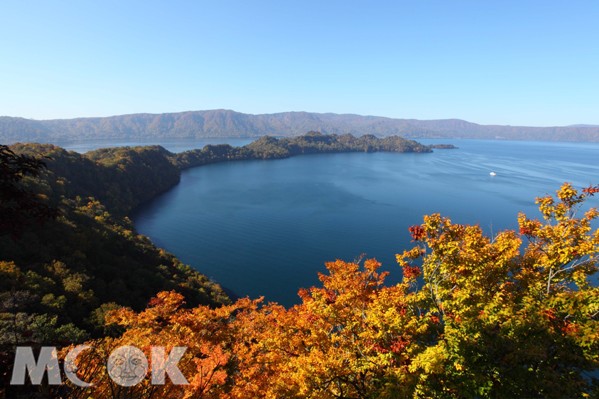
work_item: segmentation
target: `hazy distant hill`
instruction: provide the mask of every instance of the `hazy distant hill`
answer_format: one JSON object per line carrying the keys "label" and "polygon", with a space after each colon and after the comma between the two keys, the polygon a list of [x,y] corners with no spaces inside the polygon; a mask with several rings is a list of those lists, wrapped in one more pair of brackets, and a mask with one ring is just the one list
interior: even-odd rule
{"label": "hazy distant hill", "polygon": [[599,126],[585,125],[575,125],[559,127],[530,127],[487,125],[480,125],[457,119],[433,120],[398,119],[348,114],[293,112],[255,115],[239,113],[231,110],[209,110],[159,114],[137,114],[96,118],[84,118],[42,121],[11,117],[0,117],[0,141],[7,143],[19,141],[47,141],[73,139],[108,139],[229,137],[256,137],[265,135],[286,136],[300,135],[308,131],[318,131],[329,134],[349,134],[359,135],[370,134],[378,136],[400,135],[407,138],[471,138],[562,141],[599,141]]}

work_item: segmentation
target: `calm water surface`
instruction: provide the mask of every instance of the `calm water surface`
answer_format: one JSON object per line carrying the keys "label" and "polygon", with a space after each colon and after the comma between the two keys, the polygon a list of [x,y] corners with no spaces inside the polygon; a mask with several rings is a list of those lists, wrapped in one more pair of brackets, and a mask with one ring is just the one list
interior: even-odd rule
{"label": "calm water surface", "polygon": [[390,281],[397,281],[400,272],[393,255],[411,246],[407,227],[421,222],[424,214],[439,212],[460,223],[478,223],[489,233],[515,227],[517,211],[537,216],[534,197],[553,192],[566,180],[580,187],[599,182],[599,144],[452,140],[459,150],[437,150],[431,154],[362,153],[310,155],[281,160],[232,162],[199,167],[184,171],[179,185],[138,210],[133,217],[139,232],[149,236],[157,244],[241,296],[261,297],[288,305],[298,302],[297,289],[317,284],[317,272],[325,271],[324,262],[339,259],[351,261],[364,253],[383,262],[384,268],[391,271]]}

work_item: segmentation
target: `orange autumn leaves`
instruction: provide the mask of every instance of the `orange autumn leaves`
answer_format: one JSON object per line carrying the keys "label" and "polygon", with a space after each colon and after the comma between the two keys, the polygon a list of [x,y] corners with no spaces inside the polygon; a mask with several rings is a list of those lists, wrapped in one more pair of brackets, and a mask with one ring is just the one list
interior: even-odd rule
{"label": "orange autumn leaves", "polygon": [[[422,225],[409,228],[416,246],[396,257],[404,273],[401,283],[387,286],[379,263],[371,258],[360,264],[337,261],[326,264],[329,273],[319,276],[322,285],[299,291],[301,303],[289,309],[259,300],[240,299],[235,304],[214,309],[206,307],[185,308],[182,296],[174,292],[162,292],[139,314],[123,308],[111,314],[107,321],[122,326],[124,334],[87,343],[96,349],[89,356],[80,355],[78,374],[95,385],[80,390],[81,397],[180,398],[413,398],[588,397],[599,393],[588,372],[599,368],[599,290],[590,280],[597,275],[599,232],[590,227],[598,212],[591,209],[578,216],[586,199],[599,191],[594,185],[579,192],[567,183],[558,191],[557,198],[545,197],[538,199],[543,220],[518,215],[519,233],[509,230],[488,238],[478,226],[458,225],[437,214],[425,217]],[[190,384],[186,385],[152,385],[149,377],[133,388],[116,387],[101,366],[102,356],[118,345],[134,345],[147,353],[152,345],[164,346],[167,351],[176,346],[188,347],[178,366]]]}

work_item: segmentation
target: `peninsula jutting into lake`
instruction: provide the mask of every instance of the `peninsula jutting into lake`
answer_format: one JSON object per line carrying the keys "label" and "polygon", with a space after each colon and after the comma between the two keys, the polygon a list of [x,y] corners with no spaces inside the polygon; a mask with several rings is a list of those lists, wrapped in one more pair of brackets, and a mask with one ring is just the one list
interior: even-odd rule
{"label": "peninsula jutting into lake", "polygon": [[[15,263],[17,269],[48,282],[40,287],[33,280],[6,282],[3,293],[18,283],[18,290],[46,298],[43,310],[33,300],[22,305],[25,312],[41,312],[49,317],[58,317],[56,328],[68,322],[73,334],[92,334],[104,328],[89,321],[90,314],[112,303],[139,309],[159,290],[177,289],[185,293],[189,304],[222,304],[230,301],[218,285],[180,262],[177,258],[155,247],[148,239],[135,234],[135,228],[127,217],[131,210],[178,184],[183,169],[214,163],[258,159],[280,159],[302,154],[387,151],[396,152],[429,153],[431,149],[425,145],[398,137],[377,138],[372,136],[355,137],[350,135],[328,136],[313,132],[303,136],[282,139],[263,137],[244,147],[233,147],[229,145],[210,145],[200,149],[174,154],[158,146],[107,148],[80,154],[49,144],[16,144],[10,147],[3,146],[3,160],[12,174],[4,176],[2,215],[5,222],[0,239],[3,261]],[[27,174],[27,190],[18,191],[20,200],[10,197],[10,189]],[[78,282],[72,288],[63,289],[60,282],[66,275]],[[45,217],[36,209],[55,210]],[[29,169],[17,169],[20,164]],[[85,296],[78,291],[85,288]]]}

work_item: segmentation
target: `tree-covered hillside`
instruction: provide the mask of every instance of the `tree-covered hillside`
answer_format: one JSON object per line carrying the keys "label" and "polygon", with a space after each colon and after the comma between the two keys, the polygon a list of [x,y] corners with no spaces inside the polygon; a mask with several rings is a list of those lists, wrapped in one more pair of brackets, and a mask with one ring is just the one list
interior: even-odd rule
{"label": "tree-covered hillside", "polygon": [[[30,342],[51,343],[57,340],[75,341],[102,331],[102,315],[105,309],[120,305],[141,309],[156,292],[164,289],[180,291],[190,298],[190,303],[213,305],[226,303],[229,299],[220,287],[164,251],[155,247],[148,239],[137,234],[130,220],[122,216],[133,207],[170,187],[178,181],[180,171],[168,161],[165,150],[157,147],[129,149],[103,150],[84,156],[49,145],[27,145],[1,148],[4,155],[2,172],[3,194],[7,193],[7,187],[14,187],[19,194],[16,202],[4,194],[0,208],[3,220],[0,236],[0,341],[5,345]],[[39,162],[33,169],[23,167],[37,159],[44,161],[46,168]],[[41,219],[39,209],[45,210],[46,216]],[[24,201],[31,204],[26,207],[20,206]]]}
{"label": "tree-covered hillside", "polygon": [[100,149],[83,155],[65,150],[53,145],[16,144],[11,147],[15,152],[36,157],[45,156],[48,170],[56,179],[48,179],[47,184],[60,195],[71,198],[76,196],[96,198],[112,212],[122,216],[141,203],[150,199],[178,183],[180,175],[178,169],[170,160],[173,154],[158,146],[135,147],[135,148],[124,147]]}
{"label": "tree-covered hillside", "polygon": [[[51,342],[54,338],[74,339],[97,332],[104,309],[120,305],[141,309],[158,291],[173,289],[183,293],[191,304],[218,305],[229,300],[220,287],[154,245],[146,238],[137,234],[131,222],[126,216],[132,209],[178,183],[181,169],[209,163],[246,159],[282,158],[305,153],[360,151],[405,151],[430,152],[429,147],[397,137],[380,139],[370,136],[324,136],[316,132],[292,139],[262,138],[245,147],[213,146],[180,154],[173,154],[158,146],[110,148],[80,154],[47,144],[15,144],[11,148],[3,147],[5,154],[2,173],[5,177],[1,210],[5,229],[0,234],[0,252],[4,321],[1,325],[5,341],[15,343],[30,339],[41,331],[32,320],[43,320],[44,337],[34,338],[40,342]],[[52,216],[39,221],[39,208]],[[67,325],[73,335],[62,334]],[[21,207],[29,201],[36,206]]]}

